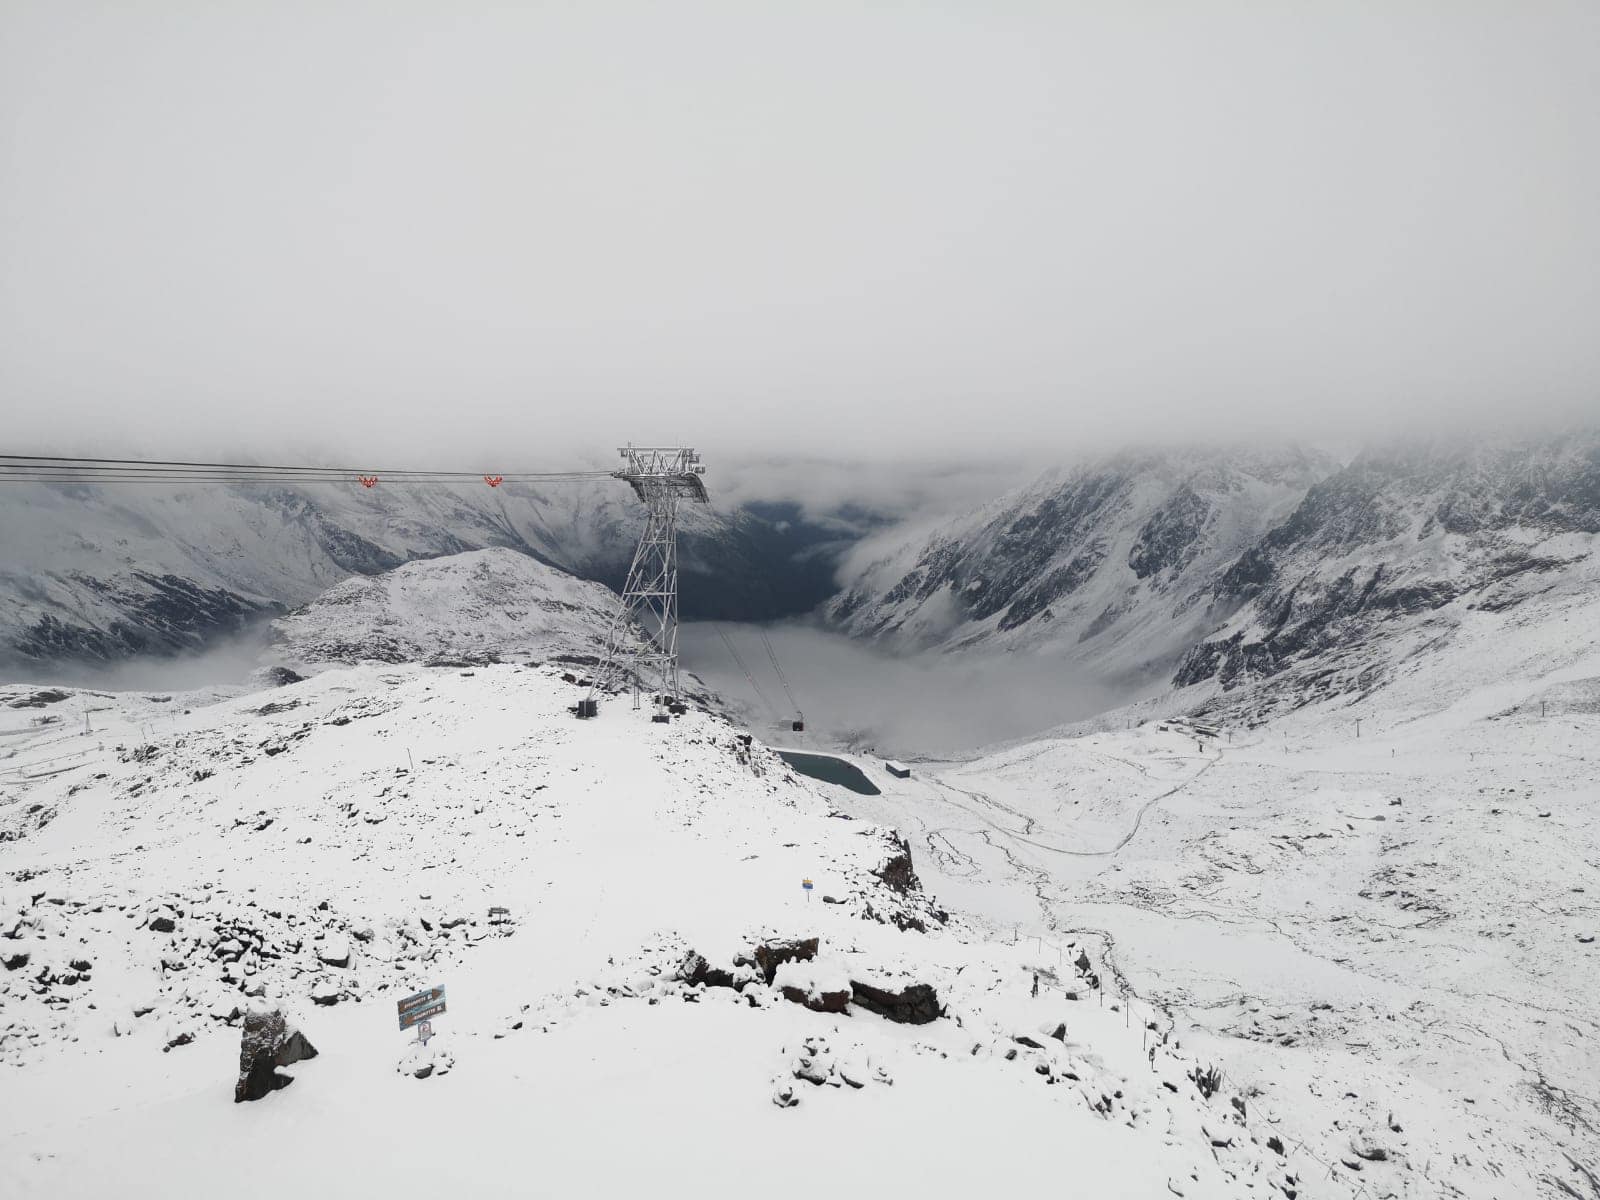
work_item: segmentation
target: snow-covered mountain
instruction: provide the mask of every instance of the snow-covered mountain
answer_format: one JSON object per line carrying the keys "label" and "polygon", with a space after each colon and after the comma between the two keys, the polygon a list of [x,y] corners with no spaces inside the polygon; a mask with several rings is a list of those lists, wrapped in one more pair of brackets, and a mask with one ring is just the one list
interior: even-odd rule
{"label": "snow-covered mountain", "polygon": [[1409,442],[1369,450],[1343,466],[1309,452],[1221,451],[1122,456],[1054,474],[957,520],[913,537],[885,535],[857,547],[845,564],[845,588],[824,610],[837,627],[858,636],[943,650],[983,647],[1043,654],[1097,682],[1129,685],[1193,708],[1266,711],[1332,694],[1360,694],[1394,676],[1397,663],[1438,646],[1468,613],[1511,614],[1527,597],[1549,591],[1581,592],[1600,583],[1600,431],[1582,430],[1539,439]]}
{"label": "snow-covered mountain", "polygon": [[1503,443],[1448,441],[1404,444],[1367,452],[1311,489],[1295,510],[1217,577],[1207,598],[1220,623],[1185,657],[1174,682],[1219,691],[1214,706],[1294,706],[1326,694],[1352,694],[1371,690],[1393,676],[1396,664],[1413,655],[1435,653],[1472,614],[1500,614],[1509,621],[1528,598],[1546,593],[1581,594],[1600,585],[1600,432],[1590,431],[1557,438]]}
{"label": "snow-covered mountain", "polygon": [[[605,481],[554,485],[451,486],[233,485],[8,485],[0,501],[0,665],[70,659],[112,661],[132,655],[197,649],[219,636],[297,607],[351,574],[375,574],[409,561],[489,547],[505,547],[620,588],[642,520],[635,499],[623,483]],[[829,594],[838,529],[807,524],[796,512],[744,508],[727,513],[692,506],[684,509],[680,545],[683,609],[687,616],[764,618],[804,611]]]}
{"label": "snow-covered mountain", "polygon": [[1291,448],[1128,453],[1049,473],[1028,486],[918,537],[887,536],[858,546],[842,570],[843,590],[826,607],[827,618],[850,634],[919,647],[1025,649],[1061,654],[1103,678],[1147,678],[1165,673],[1211,627],[1206,611],[1216,577],[1288,513],[1336,464],[1317,453]]}
{"label": "snow-covered mountain", "polygon": [[377,576],[354,576],[328,590],[311,603],[273,622],[270,662],[299,669],[364,662],[447,661],[468,663],[527,657],[589,659],[603,654],[619,598],[602,584],[584,581],[513,550],[497,548],[409,563]]}

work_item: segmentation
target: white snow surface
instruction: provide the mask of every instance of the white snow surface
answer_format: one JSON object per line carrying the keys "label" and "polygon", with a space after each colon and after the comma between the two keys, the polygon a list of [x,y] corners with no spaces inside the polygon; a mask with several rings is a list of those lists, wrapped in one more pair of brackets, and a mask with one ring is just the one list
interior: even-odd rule
{"label": "white snow surface", "polygon": [[[558,666],[364,663],[256,695],[0,692],[0,1193],[16,1197],[366,1195],[405,1196],[814,1195],[826,1189],[936,1196],[1062,1193],[1117,1197],[1581,1197],[1593,1194],[1600,1126],[1600,836],[1594,821],[1600,752],[1600,616],[1594,600],[1564,592],[1465,620],[1456,636],[1361,702],[1322,702],[1255,728],[1109,720],[960,762],[916,762],[907,781],[857,758],[884,794],[867,798],[802,779],[715,714],[694,710],[664,726],[615,699],[579,723]],[[763,940],[815,936],[821,953],[774,976],[813,998],[852,981],[934,987],[944,1015],[924,1025],[897,1025],[854,1004],[843,1015],[809,1011],[735,962]],[[254,1104],[232,1104],[240,1009],[258,986],[277,992],[321,1055],[288,1068],[294,1084]],[[396,1029],[395,999],[431,985],[447,988],[448,1008],[426,1053]],[[893,827],[908,839],[922,890],[899,895],[878,879]],[[744,987],[687,985],[679,969],[692,948]]]}

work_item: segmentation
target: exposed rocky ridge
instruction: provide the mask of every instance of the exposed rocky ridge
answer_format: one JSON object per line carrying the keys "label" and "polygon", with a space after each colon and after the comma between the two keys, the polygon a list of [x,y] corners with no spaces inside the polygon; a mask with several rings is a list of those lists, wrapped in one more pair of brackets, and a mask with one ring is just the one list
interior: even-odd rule
{"label": "exposed rocky ridge", "polygon": [[1224,693],[1209,706],[1238,706],[1245,685],[1270,682],[1269,694],[1246,705],[1258,711],[1293,706],[1330,694],[1367,691],[1385,681],[1397,657],[1448,635],[1466,612],[1505,612],[1542,590],[1583,585],[1596,574],[1600,536],[1600,434],[1495,445],[1449,443],[1411,444],[1365,453],[1341,471],[1314,486],[1294,512],[1223,572],[1212,587],[1212,610],[1227,621],[1187,654],[1174,677],[1179,686],[1211,684]]}
{"label": "exposed rocky ridge", "polygon": [[1050,476],[960,519],[852,565],[844,591],[825,610],[834,623],[857,636],[945,650],[979,647],[1047,654],[1092,680],[1143,690],[1167,682],[1185,691],[1170,699],[1180,707],[1265,712],[1382,686],[1398,661],[1448,637],[1464,613],[1504,613],[1545,588],[1582,587],[1599,572],[1595,554],[1600,526],[1600,432],[1590,430],[1516,441],[1443,441],[1394,444],[1365,452],[1344,467],[1298,451],[1123,455]]}
{"label": "exposed rocky ridge", "polygon": [[1313,482],[1336,468],[1331,459],[1292,447],[1273,450],[1129,453],[1054,473],[922,538],[895,546],[876,559],[849,567],[845,589],[826,609],[832,622],[858,636],[951,649],[979,646],[1048,649],[1108,675],[1152,676],[1166,672],[1206,629],[1205,610],[1216,575],[1292,509]]}

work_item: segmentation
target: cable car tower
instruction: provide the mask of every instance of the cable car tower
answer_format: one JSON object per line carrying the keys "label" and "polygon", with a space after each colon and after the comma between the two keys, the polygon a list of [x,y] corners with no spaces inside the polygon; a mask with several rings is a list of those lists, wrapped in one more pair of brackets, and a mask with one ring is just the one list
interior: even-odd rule
{"label": "cable car tower", "polygon": [[579,701],[577,714],[581,719],[597,716],[599,694],[630,686],[634,692],[660,696],[665,704],[679,701],[677,527],[680,502],[709,503],[699,454],[687,447],[629,447],[618,449],[626,465],[612,475],[629,483],[646,507],[646,521],[626,579],[619,610],[609,630],[606,654],[586,699]]}

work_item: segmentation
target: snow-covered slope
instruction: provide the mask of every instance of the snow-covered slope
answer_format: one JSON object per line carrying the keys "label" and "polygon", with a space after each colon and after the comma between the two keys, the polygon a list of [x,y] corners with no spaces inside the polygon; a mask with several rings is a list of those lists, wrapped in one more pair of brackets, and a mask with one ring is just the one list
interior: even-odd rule
{"label": "snow-covered slope", "polygon": [[1139,679],[1165,673],[1207,628],[1205,609],[1215,577],[1297,504],[1313,482],[1334,468],[1330,460],[1291,447],[1278,450],[1220,450],[1126,454],[1049,474],[1030,485],[919,537],[889,536],[858,548],[842,572],[843,591],[825,610],[831,621],[852,634],[918,646],[1024,648],[1061,654],[1101,677]]}
{"label": "snow-covered slope", "polygon": [[601,584],[584,581],[509,549],[489,549],[407,564],[376,576],[355,576],[325,592],[313,602],[273,623],[270,662],[296,668],[367,661],[394,662],[448,659],[466,663],[496,658],[591,657],[601,655],[619,602],[617,595]]}
{"label": "snow-covered slope", "polygon": [[1091,938],[1138,998],[1172,1017],[1177,1036],[1196,1053],[1226,1046],[1231,1080],[1280,1112],[1306,1104],[1324,1129],[1344,1135],[1303,1149],[1321,1168],[1303,1171],[1303,1195],[1342,1181],[1341,1195],[1548,1197],[1594,1196],[1600,1149],[1600,824],[1600,589],[1535,595],[1509,612],[1467,612],[1450,640],[1399,663],[1389,685],[1366,696],[1328,695],[1260,725],[1151,720],[1129,729],[1130,713],[1110,714],[1097,729],[1024,742],[964,763],[917,762],[905,782],[874,770],[882,797],[843,799],[847,812],[897,826],[920,858],[924,882],[957,911],[985,914],[998,932]]}
{"label": "snow-covered slope", "polygon": [[[39,708],[0,708],[12,745],[0,862],[0,1151],[10,1197],[182,1197],[302,1194],[436,1195],[442,1183],[471,1196],[686,1194],[814,1195],[818,1180],[795,1153],[865,1189],[967,1194],[1053,1185],[1065,1171],[1101,1196],[1223,1196],[1299,1178],[1269,1138],[1320,1134],[1195,1084],[1205,1065],[1144,1007],[1136,1024],[1115,994],[1100,1000],[1076,939],[999,945],[941,915],[884,829],[832,817],[829,803],[766,750],[704,712],[661,726],[619,702],[578,723],[558,669],[504,664],[467,669],[370,664],[202,707],[187,697],[41,698]],[[254,1104],[232,1104],[241,1012],[255,992],[288,1010],[321,1054],[292,1068],[295,1085]],[[443,986],[449,1006],[426,1053],[395,1029],[395,1000],[416,988]],[[819,937],[815,957],[762,973],[760,945]],[[871,1006],[916,984],[933,992],[904,1025]],[[93,734],[68,735],[85,700],[97,707]]]}

